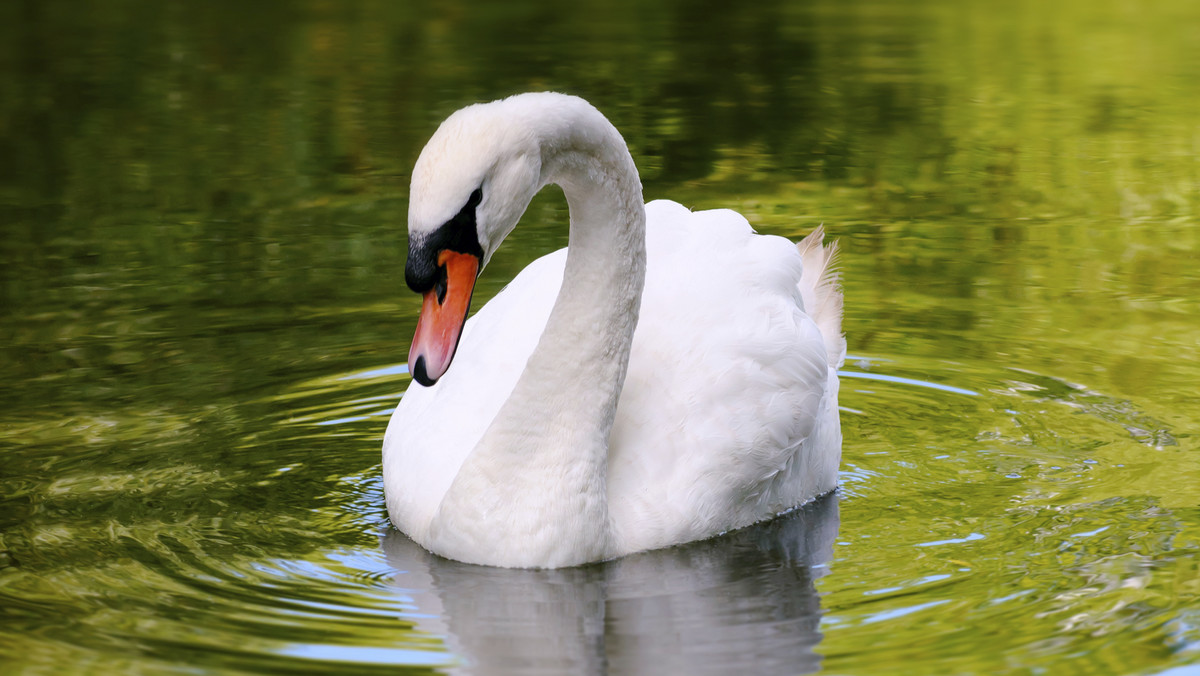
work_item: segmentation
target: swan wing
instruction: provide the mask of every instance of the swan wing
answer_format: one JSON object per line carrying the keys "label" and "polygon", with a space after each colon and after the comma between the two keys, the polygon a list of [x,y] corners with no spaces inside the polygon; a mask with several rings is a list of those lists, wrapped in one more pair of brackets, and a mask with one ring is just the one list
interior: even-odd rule
{"label": "swan wing", "polygon": [[803,259],[795,244],[781,237],[756,235],[743,216],[728,210],[692,212],[673,202],[657,201],[647,205],[647,281],[628,371],[611,438],[608,493],[614,530],[621,551],[638,551],[696,539],[766,519],[834,488],[841,440],[836,405],[837,381],[820,327],[804,310]]}

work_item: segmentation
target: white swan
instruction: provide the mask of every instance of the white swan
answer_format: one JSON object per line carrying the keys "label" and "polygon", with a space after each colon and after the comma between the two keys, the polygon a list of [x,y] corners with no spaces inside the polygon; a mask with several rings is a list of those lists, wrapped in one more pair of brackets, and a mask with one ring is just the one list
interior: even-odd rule
{"label": "white swan", "polygon": [[[704,538],[769,518],[835,488],[841,448],[836,369],[846,354],[840,328],[842,297],[830,268],[834,247],[822,247],[820,229],[796,245],[780,237],[755,235],[743,216],[728,210],[694,212],[667,200],[643,205],[639,174],[622,138],[604,116],[581,98],[536,92],[459,110],[442,124],[420,155],[412,173],[406,281],[425,298],[408,363],[416,380],[391,417],[384,441],[383,470],[387,508],[393,524],[431,552],[460,561],[510,567],[559,567],[600,560]],[[569,247],[534,261],[463,326],[476,276],[523,213],[533,195],[550,182],[562,186],[570,211]]]}

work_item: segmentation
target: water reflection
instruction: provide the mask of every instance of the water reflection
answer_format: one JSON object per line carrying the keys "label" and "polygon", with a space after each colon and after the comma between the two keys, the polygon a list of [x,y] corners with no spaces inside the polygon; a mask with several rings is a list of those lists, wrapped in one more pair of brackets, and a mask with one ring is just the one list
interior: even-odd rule
{"label": "water reflection", "polygon": [[827,573],[839,524],[838,496],[832,493],[782,518],[708,541],[630,556],[609,563],[559,570],[511,570],[464,564],[433,556],[392,528],[381,540],[390,566],[396,569],[395,583],[416,606],[417,630],[444,638],[449,650],[462,659],[455,671],[470,674],[537,673],[730,673],[742,669],[756,674],[813,672],[820,667],[821,656],[815,650],[823,635],[817,630],[823,612],[814,582]]}

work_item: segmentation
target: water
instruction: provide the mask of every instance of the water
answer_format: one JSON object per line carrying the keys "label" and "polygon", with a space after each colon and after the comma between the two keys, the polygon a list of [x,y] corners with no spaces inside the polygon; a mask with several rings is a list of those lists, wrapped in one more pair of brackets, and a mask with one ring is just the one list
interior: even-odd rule
{"label": "water", "polygon": [[[1195,3],[764,3],[736,8],[697,3],[558,4],[10,2],[0,8],[0,493],[0,661],[6,673],[231,671],[353,673],[461,669],[472,673],[749,672],[1155,673],[1200,665],[1200,457],[1195,436],[1200,385],[1200,130],[1194,110],[1200,70]],[[782,519],[707,542],[566,571],[503,571],[433,559],[386,527],[378,454],[389,411],[410,384],[402,365],[419,303],[403,286],[407,170],[439,119],[466,102],[543,87],[578,92],[602,107],[627,136],[650,197],[739,209],[764,231],[797,237],[821,223],[842,243],[850,357],[841,383],[845,448],[840,493]],[[528,261],[566,243],[561,193],[543,193],[479,282],[478,299],[490,298]]]}

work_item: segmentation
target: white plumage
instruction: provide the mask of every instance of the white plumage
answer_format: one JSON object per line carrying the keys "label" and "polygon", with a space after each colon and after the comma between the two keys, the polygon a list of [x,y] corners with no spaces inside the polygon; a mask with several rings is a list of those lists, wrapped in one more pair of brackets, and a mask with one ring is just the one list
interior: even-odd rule
{"label": "white plumage", "polygon": [[[846,352],[841,333],[841,294],[830,266],[834,247],[822,247],[820,229],[797,245],[781,237],[756,235],[742,215],[726,210],[693,212],[669,200],[641,205],[640,185],[621,137],[593,107],[577,98],[554,94],[528,94],[459,111],[440,127],[414,168],[410,236],[417,242],[456,212],[472,189],[483,186],[476,228],[486,261],[542,184],[562,184],[571,210],[570,257],[566,248],[536,260],[465,324],[453,364],[433,387],[411,386],[391,418],[383,446],[385,490],[392,523],[433,552],[478,564],[535,567],[570,565],[701,539],[771,517],[835,488],[841,449],[836,370]],[[514,175],[537,177],[516,191]],[[645,283],[637,307],[643,261]]]}

